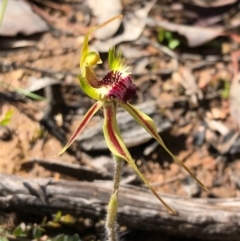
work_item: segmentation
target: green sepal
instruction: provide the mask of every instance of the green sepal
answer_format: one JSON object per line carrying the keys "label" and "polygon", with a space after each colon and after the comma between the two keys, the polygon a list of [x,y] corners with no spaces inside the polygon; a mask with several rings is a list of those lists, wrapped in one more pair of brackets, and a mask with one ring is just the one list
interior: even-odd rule
{"label": "green sepal", "polygon": [[128,103],[123,103],[125,102],[118,101],[118,102],[137,122],[140,125],[155,139],[158,141],[158,142],[173,159],[176,162],[184,168],[196,181],[200,186],[206,190],[208,190],[206,186],[199,180],[197,178],[189,169],[189,168],[184,165],[180,160],[172,154],[172,153],[167,147],[160,136],[159,135],[157,131],[157,128],[153,120],[148,116],[133,106]]}
{"label": "green sepal", "polygon": [[106,142],[109,149],[112,153],[113,155],[123,159],[129,163],[129,164],[148,187],[151,191],[158,199],[169,211],[171,213],[176,215],[176,211],[171,208],[171,207],[167,205],[148,182],[143,175],[139,170],[132,158],[127,148],[124,143],[119,131],[117,124],[116,115],[116,103],[112,102],[106,102],[103,107],[104,117],[103,131]]}

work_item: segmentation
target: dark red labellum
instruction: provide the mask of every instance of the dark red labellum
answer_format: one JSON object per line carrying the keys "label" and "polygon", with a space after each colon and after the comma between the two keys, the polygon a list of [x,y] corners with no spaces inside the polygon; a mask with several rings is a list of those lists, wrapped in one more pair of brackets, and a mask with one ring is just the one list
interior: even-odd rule
{"label": "dark red labellum", "polygon": [[111,71],[99,82],[101,82],[100,85],[103,86],[111,86],[110,90],[109,91],[108,96],[111,97],[119,99],[125,102],[133,98],[136,93],[136,87],[133,83],[131,79],[131,76],[122,77],[120,72],[116,71]]}

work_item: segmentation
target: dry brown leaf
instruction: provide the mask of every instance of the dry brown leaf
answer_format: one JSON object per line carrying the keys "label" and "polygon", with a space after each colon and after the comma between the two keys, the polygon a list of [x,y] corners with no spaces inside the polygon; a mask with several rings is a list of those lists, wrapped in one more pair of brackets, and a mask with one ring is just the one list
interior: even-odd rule
{"label": "dry brown leaf", "polygon": [[50,24],[54,26],[54,28],[58,29],[64,32],[76,35],[82,34],[86,34],[88,32],[88,28],[84,26],[81,24],[76,24],[69,21],[69,17],[68,15],[64,16],[56,16],[51,14],[46,11],[45,11],[36,5],[32,5],[33,10],[40,16]]}
{"label": "dry brown leaf", "polygon": [[197,84],[196,79],[192,73],[190,69],[185,66],[183,66],[179,67],[179,72],[173,74],[172,77],[174,81],[178,82],[183,86],[185,90],[185,94],[188,96],[190,96],[192,104],[195,106],[199,105],[198,104],[198,99],[202,99],[203,97],[201,90],[198,88]]}
{"label": "dry brown leaf", "polygon": [[156,21],[154,20],[148,19],[148,24],[153,26],[157,26],[172,32],[176,32],[186,38],[188,42],[188,46],[191,47],[195,47],[200,46],[219,36],[223,33],[225,29],[221,26],[217,26],[213,28],[202,27],[196,26],[190,26],[177,24],[165,21],[160,20]]}
{"label": "dry brown leaf", "polygon": [[29,35],[37,33],[46,31],[48,30],[48,26],[45,21],[32,11],[32,9],[28,3],[22,0],[8,0],[8,1],[2,25],[0,29],[0,35],[5,36],[15,36],[20,33],[22,34]]}
{"label": "dry brown leaf", "polygon": [[240,72],[239,74],[235,76],[232,82],[230,90],[230,109],[232,117],[237,124],[240,131]]}
{"label": "dry brown leaf", "polygon": [[202,7],[210,8],[211,7],[220,7],[232,4],[233,4],[238,0],[210,0],[212,1],[205,0],[207,1],[199,0],[201,1],[197,0],[189,0],[191,1],[186,1],[193,5],[194,5]]}
{"label": "dry brown leaf", "polygon": [[[88,0],[87,2],[89,6],[93,12],[93,14],[97,19],[97,23],[100,24],[117,15],[121,14],[122,10],[122,5],[120,0],[107,0],[109,1],[103,0],[97,0],[99,1],[93,0]],[[122,19],[116,19],[116,20],[112,22],[100,29],[95,32],[95,37],[98,39],[106,39],[114,35],[117,31],[122,21]]]}
{"label": "dry brown leaf", "polygon": [[147,17],[149,12],[152,8],[156,1],[154,0],[155,1],[148,2],[144,7],[140,8],[133,13],[130,13],[126,15],[124,15],[123,22],[124,27],[124,31],[122,34],[110,39],[104,41],[96,41],[93,46],[97,51],[102,52],[107,52],[111,46],[115,46],[120,43],[123,42],[129,41],[133,41],[139,38],[141,35],[143,31],[146,24],[145,22],[145,18]]}
{"label": "dry brown leaf", "polygon": [[38,79],[36,77],[32,76],[29,79],[29,84],[28,88],[25,89],[30,92],[35,92],[47,87],[48,86],[50,86],[56,84],[60,84],[60,81],[58,79],[47,77],[45,77]]}

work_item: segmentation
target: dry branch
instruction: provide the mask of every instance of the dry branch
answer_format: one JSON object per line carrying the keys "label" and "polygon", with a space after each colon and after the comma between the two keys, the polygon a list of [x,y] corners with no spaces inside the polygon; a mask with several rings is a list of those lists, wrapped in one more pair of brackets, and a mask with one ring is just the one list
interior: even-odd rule
{"label": "dry branch", "polygon": [[[120,189],[119,198],[118,220],[120,224],[123,224],[131,228],[146,230],[162,231],[174,234],[178,234],[190,237],[197,237],[206,240],[228,240],[235,241],[240,240],[240,199],[187,199],[166,195],[162,195],[165,201],[179,212],[177,216],[170,215],[160,203],[146,189],[123,185]],[[103,218],[105,215],[107,205],[111,191],[111,183],[106,181],[90,182],[63,181],[57,181],[49,179],[25,179],[14,175],[0,174],[0,211],[13,211],[38,214],[43,215],[54,213],[60,210],[73,215],[86,217],[94,219]]]}

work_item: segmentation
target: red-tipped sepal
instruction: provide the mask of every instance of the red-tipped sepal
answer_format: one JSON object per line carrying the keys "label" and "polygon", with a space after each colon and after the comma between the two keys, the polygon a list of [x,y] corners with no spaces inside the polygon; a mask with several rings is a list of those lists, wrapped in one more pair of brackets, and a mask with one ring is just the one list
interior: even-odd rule
{"label": "red-tipped sepal", "polygon": [[114,156],[116,156],[125,160],[129,163],[129,164],[135,171],[143,181],[149,188],[151,191],[159,200],[169,211],[171,213],[176,215],[176,211],[175,211],[162,200],[153,188],[147,181],[136,165],[131,156],[123,141],[121,136],[117,125],[116,114],[116,103],[112,102],[106,102],[104,105],[103,109],[104,113],[104,119],[103,130],[106,142],[108,147]]}
{"label": "red-tipped sepal", "polygon": [[196,181],[200,186],[206,190],[207,190],[206,186],[203,185],[196,177],[181,161],[176,158],[166,146],[162,139],[159,135],[155,124],[153,120],[148,116],[133,106],[128,103],[123,102],[119,102],[119,103],[125,110],[129,112],[129,113],[138,123],[140,125],[155,139],[159,142],[159,143],[169,154],[174,160],[175,161],[185,169]]}
{"label": "red-tipped sepal", "polygon": [[65,146],[58,154],[59,155],[60,155],[66,151],[68,147],[72,144],[83,129],[93,116],[103,105],[104,103],[100,101],[97,101],[88,111],[85,115],[80,123],[80,124],[68,142]]}

